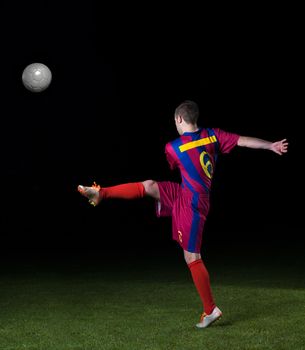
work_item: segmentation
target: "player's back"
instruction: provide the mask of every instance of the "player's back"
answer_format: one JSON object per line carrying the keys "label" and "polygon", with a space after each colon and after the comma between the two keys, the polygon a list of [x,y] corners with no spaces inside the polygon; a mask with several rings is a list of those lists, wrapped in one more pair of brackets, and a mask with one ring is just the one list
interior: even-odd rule
{"label": "player's back", "polygon": [[226,132],[220,129],[212,128],[200,128],[194,132],[186,132],[178,138],[166,144],[165,150],[167,159],[172,169],[177,167],[180,169],[182,180],[182,187],[194,192],[203,193],[209,193],[211,186],[218,153],[227,153],[236,145],[239,135]]}

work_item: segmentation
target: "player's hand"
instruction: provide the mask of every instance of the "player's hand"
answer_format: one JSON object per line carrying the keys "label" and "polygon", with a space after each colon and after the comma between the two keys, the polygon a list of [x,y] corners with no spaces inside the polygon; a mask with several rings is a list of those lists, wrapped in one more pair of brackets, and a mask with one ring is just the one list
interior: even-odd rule
{"label": "player's hand", "polygon": [[288,143],[286,139],[283,139],[283,140],[275,142],[271,144],[271,151],[272,151],[280,155],[287,152],[288,150]]}

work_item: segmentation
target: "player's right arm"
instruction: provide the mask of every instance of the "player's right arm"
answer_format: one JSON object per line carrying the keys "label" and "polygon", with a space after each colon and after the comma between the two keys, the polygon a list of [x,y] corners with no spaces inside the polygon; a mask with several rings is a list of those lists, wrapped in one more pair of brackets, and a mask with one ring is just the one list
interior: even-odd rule
{"label": "player's right arm", "polygon": [[237,145],[241,147],[245,147],[255,149],[264,149],[272,151],[280,155],[281,155],[287,152],[288,148],[288,143],[286,139],[283,139],[279,141],[273,142],[265,140],[258,138],[246,136],[240,136],[237,142]]}

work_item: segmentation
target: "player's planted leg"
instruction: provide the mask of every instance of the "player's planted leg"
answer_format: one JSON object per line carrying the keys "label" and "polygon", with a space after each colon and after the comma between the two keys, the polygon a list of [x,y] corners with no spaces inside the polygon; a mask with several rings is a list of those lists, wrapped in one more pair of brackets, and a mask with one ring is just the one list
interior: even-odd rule
{"label": "player's planted leg", "polygon": [[189,252],[184,249],[184,254],[185,260],[190,270],[195,286],[200,297],[203,305],[204,311],[201,316],[200,321],[196,326],[199,328],[204,328],[208,326],[217,320],[222,316],[222,312],[220,310],[215,304],[212,293],[210,283],[209,274],[204,264],[200,254],[196,253]]}

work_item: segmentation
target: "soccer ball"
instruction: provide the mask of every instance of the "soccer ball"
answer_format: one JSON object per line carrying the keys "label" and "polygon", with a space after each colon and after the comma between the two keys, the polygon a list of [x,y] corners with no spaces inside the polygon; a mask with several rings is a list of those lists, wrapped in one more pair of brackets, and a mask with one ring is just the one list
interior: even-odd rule
{"label": "soccer ball", "polygon": [[49,68],[45,65],[41,63],[32,63],[25,68],[22,75],[22,81],[25,87],[29,90],[33,92],[40,92],[46,89],[50,85],[52,78],[52,74]]}

